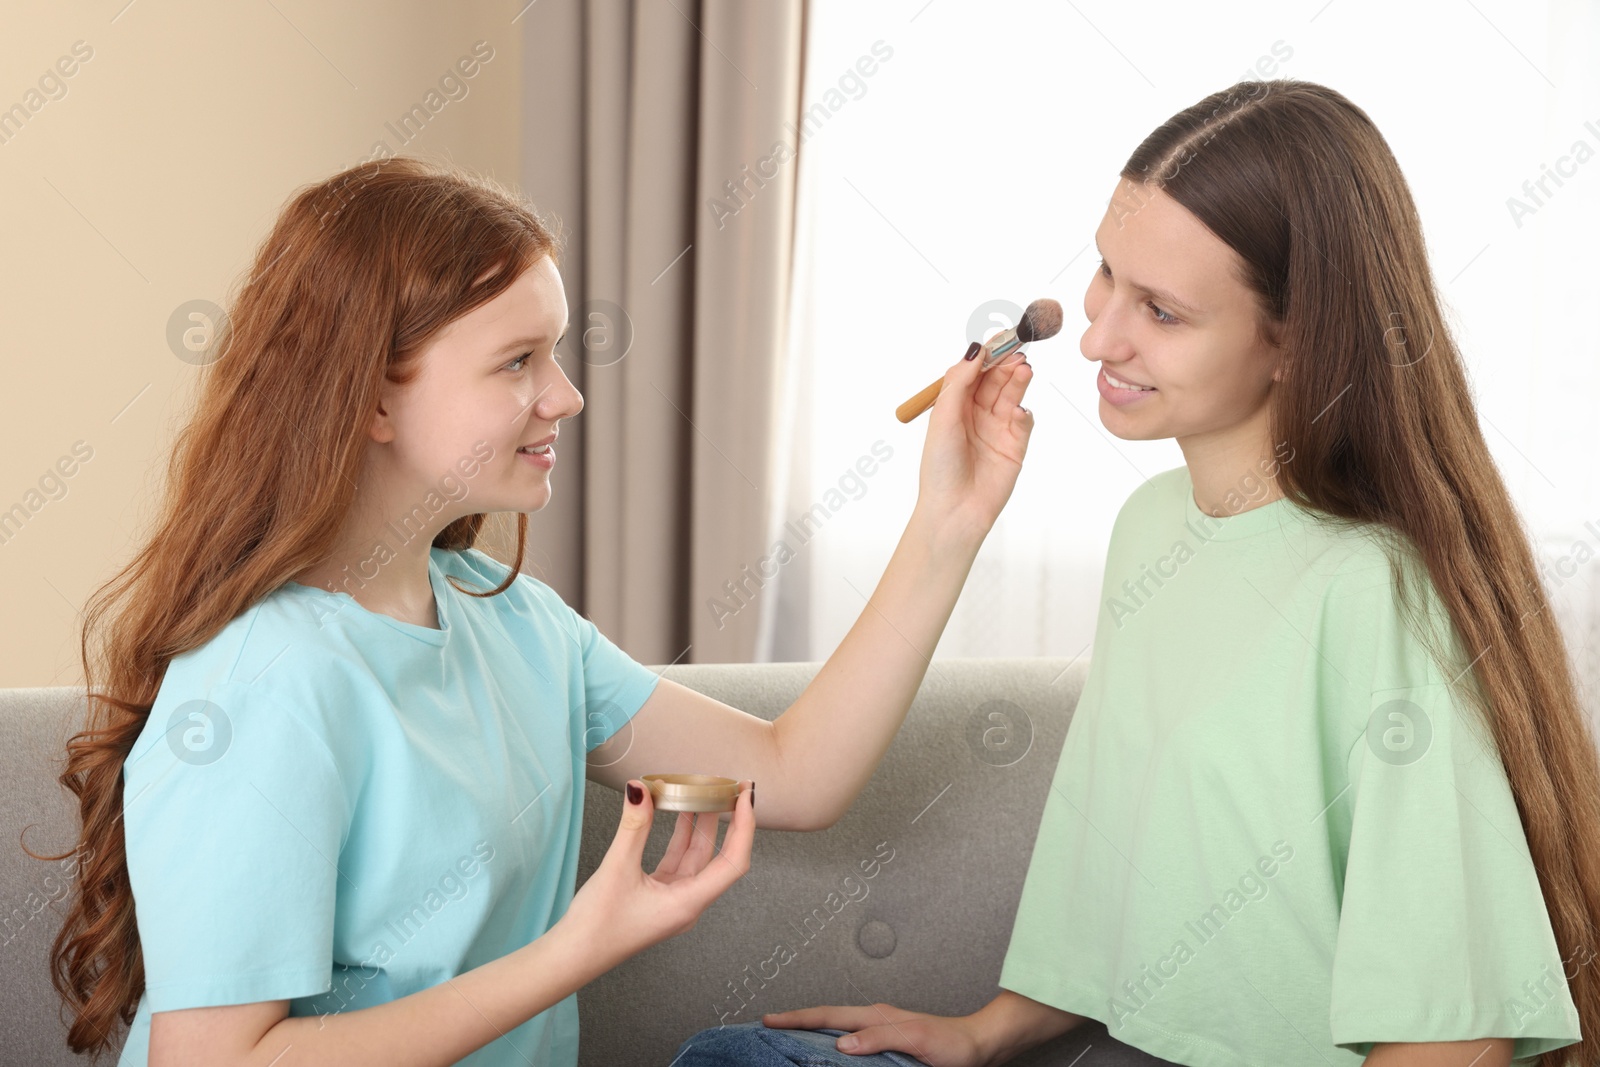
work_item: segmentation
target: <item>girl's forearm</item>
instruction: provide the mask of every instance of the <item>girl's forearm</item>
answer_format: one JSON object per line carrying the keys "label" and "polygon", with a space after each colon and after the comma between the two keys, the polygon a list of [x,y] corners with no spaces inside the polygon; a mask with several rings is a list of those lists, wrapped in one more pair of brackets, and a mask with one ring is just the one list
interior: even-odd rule
{"label": "girl's forearm", "polygon": [[773,722],[784,778],[815,798],[821,827],[831,825],[850,807],[878,765],[906,715],[981,544],[982,539],[947,531],[916,509],[889,562],[856,623],[795,703]]}
{"label": "girl's forearm", "polygon": [[984,1056],[983,1067],[997,1067],[1025,1051],[1052,1039],[1084,1022],[1086,1017],[1058,1009],[1003,988],[1000,995],[968,1018]]}
{"label": "girl's forearm", "polygon": [[605,971],[605,961],[583,944],[584,939],[559,920],[546,934],[519,949],[430,988],[378,1005],[329,1015],[285,1017],[266,1032],[244,1062],[251,1067],[305,1067],[325,1065],[401,1067],[442,1067],[456,1062],[556,1004]]}

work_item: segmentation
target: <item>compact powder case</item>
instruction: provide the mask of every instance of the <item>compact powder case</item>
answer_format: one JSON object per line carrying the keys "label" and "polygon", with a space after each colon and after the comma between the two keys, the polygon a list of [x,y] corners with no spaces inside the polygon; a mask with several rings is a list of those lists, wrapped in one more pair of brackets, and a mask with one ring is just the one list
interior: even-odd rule
{"label": "compact powder case", "polygon": [[647,774],[641,778],[651,792],[655,809],[661,811],[700,812],[730,812],[735,809],[739,792],[738,780],[719,776],[699,774]]}

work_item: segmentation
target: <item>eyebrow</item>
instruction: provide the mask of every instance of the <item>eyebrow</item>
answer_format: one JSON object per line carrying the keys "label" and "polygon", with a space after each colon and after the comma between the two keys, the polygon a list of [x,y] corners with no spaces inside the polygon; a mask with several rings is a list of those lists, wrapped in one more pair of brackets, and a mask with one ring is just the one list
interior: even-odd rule
{"label": "eyebrow", "polygon": [[[497,358],[510,353],[514,350],[536,348],[544,344],[548,337],[544,333],[536,337],[524,337],[513,339],[495,351],[490,358]],[[561,334],[557,338],[557,343],[565,336],[569,327],[564,327]]]}
{"label": "eyebrow", "polygon": [[[1125,279],[1126,284],[1175,308],[1191,315],[1199,315],[1199,310],[1181,299],[1169,291],[1150,287]],[[1097,236],[1094,245],[1103,262],[1105,258],[1098,244]]]}

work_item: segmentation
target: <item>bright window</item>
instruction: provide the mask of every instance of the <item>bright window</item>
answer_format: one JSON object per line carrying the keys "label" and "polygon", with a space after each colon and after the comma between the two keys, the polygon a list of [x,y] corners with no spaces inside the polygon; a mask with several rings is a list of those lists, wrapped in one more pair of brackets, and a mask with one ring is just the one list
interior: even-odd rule
{"label": "bright window", "polygon": [[[774,659],[826,658],[862,611],[913,506],[926,417],[902,426],[893,408],[939,375],[965,351],[969,320],[990,302],[1058,298],[1068,319],[1059,337],[1033,346],[1035,431],[1017,491],[984,547],[937,651],[940,656],[1071,655],[1087,653],[1096,620],[1105,548],[1118,507],[1144,478],[1184,462],[1174,441],[1130,442],[1112,437],[1100,424],[1093,366],[1079,352],[1083,294],[1097,260],[1091,240],[1127,155],[1155,126],[1183,107],[1256,71],[1324,82],[1369,112],[1397,155],[1421,211],[1434,272],[1464,350],[1489,445],[1549,561],[1587,540],[1594,558],[1552,584],[1568,631],[1580,643],[1600,613],[1591,592],[1600,562],[1600,418],[1600,352],[1594,328],[1600,277],[1591,241],[1600,230],[1600,14],[1578,1],[1529,6],[1503,0],[1405,5],[1336,0],[1325,5],[1233,4],[1224,22],[1210,5],[938,0],[883,4],[812,0],[804,101],[814,116],[801,150],[799,263],[794,338],[795,478],[775,522],[790,521],[830,498],[825,520],[782,574]],[[1518,224],[1507,203],[1581,143],[1595,159],[1560,164],[1571,175]],[[868,477],[850,475],[880,440],[893,455]]]}

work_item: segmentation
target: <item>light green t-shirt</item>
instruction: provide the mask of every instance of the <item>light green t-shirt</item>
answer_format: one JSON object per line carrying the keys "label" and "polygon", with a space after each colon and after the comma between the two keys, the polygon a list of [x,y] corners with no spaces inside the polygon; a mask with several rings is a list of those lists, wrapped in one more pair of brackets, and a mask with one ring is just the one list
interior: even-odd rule
{"label": "light green t-shirt", "polygon": [[999,984],[1007,990],[1106,1023],[1110,1036],[1173,1062],[1204,1067],[1359,1064],[1375,1043],[1513,1037],[1518,1060],[1579,1041],[1579,1022],[1509,783],[1488,729],[1446,687],[1470,662],[1431,583],[1422,586],[1435,623],[1458,664],[1445,676],[1403,620],[1392,567],[1373,526],[1341,525],[1282,499],[1218,520],[1199,511],[1186,466],[1154,476],[1134,492],[1118,514],[1110,541],[1091,665],[1048,793]]}

